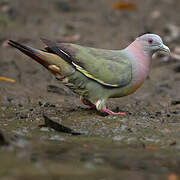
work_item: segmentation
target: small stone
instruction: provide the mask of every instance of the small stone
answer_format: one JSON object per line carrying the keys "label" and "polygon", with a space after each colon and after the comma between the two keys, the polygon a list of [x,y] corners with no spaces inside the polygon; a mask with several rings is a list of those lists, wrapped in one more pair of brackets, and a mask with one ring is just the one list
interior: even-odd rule
{"label": "small stone", "polygon": [[40,130],[44,132],[49,132],[50,131],[48,127],[41,127]]}
{"label": "small stone", "polygon": [[54,135],[55,136],[52,136],[48,139],[52,140],[59,141],[64,141],[64,138],[63,138],[58,135]]}
{"label": "small stone", "polygon": [[112,138],[112,139],[116,141],[122,141],[120,140],[124,139],[124,137],[119,135],[115,136]]}

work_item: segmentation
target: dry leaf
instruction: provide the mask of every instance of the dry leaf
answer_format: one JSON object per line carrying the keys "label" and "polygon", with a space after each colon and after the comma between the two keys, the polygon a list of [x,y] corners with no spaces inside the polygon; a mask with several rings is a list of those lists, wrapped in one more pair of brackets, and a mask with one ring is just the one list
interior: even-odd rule
{"label": "dry leaf", "polygon": [[174,173],[170,173],[168,176],[168,180],[178,180],[179,179],[177,175]]}
{"label": "dry leaf", "polygon": [[156,150],[158,148],[155,146],[148,145],[144,147],[147,149],[152,150]]}
{"label": "dry leaf", "polygon": [[16,81],[13,79],[8,78],[1,76],[0,75],[0,80],[7,81],[13,83]]}
{"label": "dry leaf", "polygon": [[174,141],[172,142],[168,145],[173,146],[177,144],[176,141]]}
{"label": "dry leaf", "polygon": [[134,3],[128,2],[117,2],[113,4],[113,9],[116,10],[135,10],[136,9],[136,5]]}

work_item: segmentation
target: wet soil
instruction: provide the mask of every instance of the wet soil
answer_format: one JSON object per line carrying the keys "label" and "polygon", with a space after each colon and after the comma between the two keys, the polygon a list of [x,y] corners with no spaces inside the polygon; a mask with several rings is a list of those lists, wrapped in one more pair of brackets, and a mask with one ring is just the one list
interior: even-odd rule
{"label": "wet soil", "polygon": [[[148,179],[177,180],[180,175],[180,76],[180,61],[166,56],[154,56],[150,75],[141,88],[132,95],[118,99],[109,99],[108,107],[116,111],[125,111],[128,116],[103,116],[81,104],[78,96],[73,93],[54,78],[48,71],[32,60],[14,49],[6,46],[6,39],[13,39],[32,46],[42,48],[43,46],[39,38],[44,37],[58,41],[72,41],[79,44],[100,48],[113,49],[120,49],[125,47],[138,35],[146,31],[151,31],[158,34],[165,39],[172,36],[168,28],[172,24],[179,28],[180,24],[178,12],[180,6],[180,2],[171,0],[132,1],[136,6],[136,10],[113,10],[113,4],[118,1],[92,0],[38,0],[25,1],[21,0],[0,1],[0,75],[14,79],[15,83],[0,81],[0,180],[49,179],[55,180],[64,179],[102,179],[106,180],[117,179],[132,179],[143,180]],[[47,116],[56,122],[68,127],[82,134],[77,136],[55,131],[50,128],[41,126],[44,122],[43,114]],[[173,39],[165,43],[173,50],[180,45],[179,38]]]}

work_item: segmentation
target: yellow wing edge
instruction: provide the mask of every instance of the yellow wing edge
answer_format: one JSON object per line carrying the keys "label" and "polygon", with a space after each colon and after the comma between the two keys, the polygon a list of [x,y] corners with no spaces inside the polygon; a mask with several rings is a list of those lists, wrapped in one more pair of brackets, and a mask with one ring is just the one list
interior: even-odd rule
{"label": "yellow wing edge", "polygon": [[106,83],[103,81],[95,77],[88,72],[84,69],[78,65],[73,62],[72,63],[76,68],[76,69],[85,75],[85,76],[98,82],[101,84],[105,85],[106,86],[117,87],[120,85],[116,84],[110,84]]}

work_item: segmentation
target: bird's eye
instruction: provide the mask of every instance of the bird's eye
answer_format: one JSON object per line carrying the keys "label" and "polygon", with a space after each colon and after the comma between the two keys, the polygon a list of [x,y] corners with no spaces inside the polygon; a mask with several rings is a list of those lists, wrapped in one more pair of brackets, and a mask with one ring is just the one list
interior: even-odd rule
{"label": "bird's eye", "polygon": [[153,42],[153,40],[152,39],[148,39],[148,44],[152,44]]}

